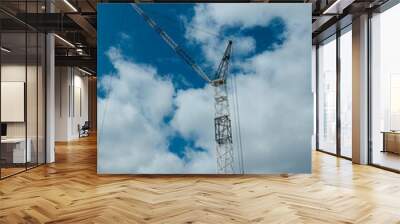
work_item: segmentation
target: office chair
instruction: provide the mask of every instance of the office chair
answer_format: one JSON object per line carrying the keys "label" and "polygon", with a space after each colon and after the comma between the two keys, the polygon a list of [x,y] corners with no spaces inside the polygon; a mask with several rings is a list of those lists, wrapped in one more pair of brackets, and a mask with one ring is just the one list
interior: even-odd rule
{"label": "office chair", "polygon": [[89,126],[89,121],[85,121],[85,122],[80,128],[80,125],[78,125],[79,133],[79,138],[82,137],[87,137],[89,134],[90,124]]}

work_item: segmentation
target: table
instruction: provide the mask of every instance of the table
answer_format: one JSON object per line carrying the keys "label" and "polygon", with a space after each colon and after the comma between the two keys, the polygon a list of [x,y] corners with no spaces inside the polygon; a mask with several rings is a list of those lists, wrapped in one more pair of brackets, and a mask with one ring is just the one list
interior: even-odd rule
{"label": "table", "polygon": [[31,140],[30,138],[26,139],[28,143],[25,152],[25,138],[7,138],[5,139],[1,139],[1,147],[2,152],[1,153],[2,159],[5,159],[7,163],[11,163],[18,164],[22,163],[31,162],[31,156],[32,158],[31,149]]}
{"label": "table", "polygon": [[382,152],[389,152],[393,153],[400,154],[400,132],[396,131],[384,131],[380,133],[383,133],[383,148]]}

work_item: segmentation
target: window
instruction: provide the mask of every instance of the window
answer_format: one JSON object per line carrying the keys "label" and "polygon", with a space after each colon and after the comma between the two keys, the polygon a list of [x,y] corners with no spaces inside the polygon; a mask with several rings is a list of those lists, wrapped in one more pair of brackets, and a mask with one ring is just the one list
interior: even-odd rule
{"label": "window", "polygon": [[371,57],[372,61],[371,82],[371,128],[372,148],[370,156],[373,164],[393,169],[400,170],[400,76],[400,65],[399,61],[400,43],[400,34],[398,31],[398,21],[400,21],[400,5],[397,5],[381,13],[374,15],[371,19],[371,38],[372,42]]}
{"label": "window", "polygon": [[340,42],[340,145],[340,152],[341,156],[352,158],[352,37],[351,26],[350,26],[341,31]]}
{"label": "window", "polygon": [[319,46],[318,49],[318,149],[332,153],[336,153],[336,40],[336,36],[333,36]]}

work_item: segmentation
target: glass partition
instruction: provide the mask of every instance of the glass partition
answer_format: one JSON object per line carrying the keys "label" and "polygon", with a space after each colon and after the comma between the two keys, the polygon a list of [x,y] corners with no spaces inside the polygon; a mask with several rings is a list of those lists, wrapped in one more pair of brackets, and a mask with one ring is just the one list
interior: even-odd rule
{"label": "glass partition", "polygon": [[[46,39],[44,34],[32,27],[19,21],[7,14],[0,12],[0,45],[1,49],[0,66],[0,91],[1,95],[0,100],[1,141],[0,148],[0,178],[4,178],[36,166],[45,163],[45,62],[46,55],[45,50]],[[44,1],[16,1],[12,2],[0,2],[0,6],[6,6],[10,9],[14,9],[16,13],[22,13],[27,12],[32,13],[43,12]]]}
{"label": "glass partition", "polygon": [[0,108],[1,114],[1,152],[2,167],[1,174],[3,178],[25,170],[26,168],[26,163],[31,161],[31,150],[27,150],[26,137],[26,82],[27,68],[26,63],[27,59],[26,36],[26,32],[4,33],[4,31],[1,35],[2,54],[1,59],[1,104]]}

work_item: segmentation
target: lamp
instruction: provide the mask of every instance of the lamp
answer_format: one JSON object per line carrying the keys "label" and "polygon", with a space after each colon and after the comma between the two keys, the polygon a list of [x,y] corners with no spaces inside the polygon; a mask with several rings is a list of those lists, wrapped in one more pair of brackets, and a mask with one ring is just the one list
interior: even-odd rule
{"label": "lamp", "polygon": [[67,0],[63,0],[65,4],[69,6],[74,12],[78,12],[78,10]]}
{"label": "lamp", "polygon": [[93,74],[79,67],[78,66],[78,70],[90,76],[94,75]]}
{"label": "lamp", "polygon": [[66,44],[73,48],[75,48],[75,45],[68,41],[62,37],[56,34],[53,35],[58,38],[58,39],[62,41]]}
{"label": "lamp", "polygon": [[1,47],[1,49],[0,47],[1,51],[8,53],[9,53],[12,51],[4,47]]}

